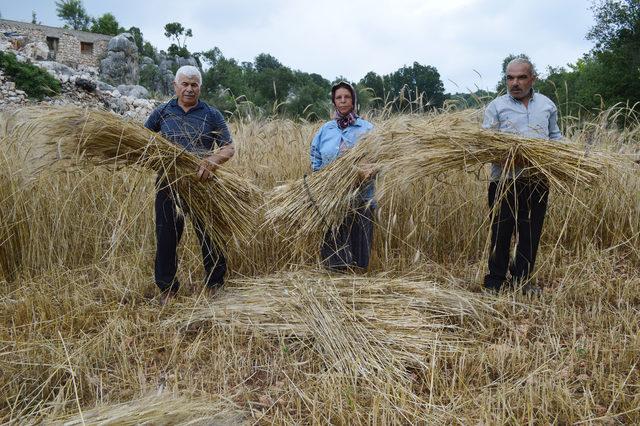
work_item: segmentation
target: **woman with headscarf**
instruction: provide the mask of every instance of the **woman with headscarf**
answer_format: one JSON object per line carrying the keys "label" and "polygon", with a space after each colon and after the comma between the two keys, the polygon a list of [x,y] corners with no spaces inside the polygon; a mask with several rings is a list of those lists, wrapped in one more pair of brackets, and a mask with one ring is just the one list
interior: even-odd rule
{"label": "woman with headscarf", "polygon": [[[323,264],[329,269],[343,272],[355,267],[366,269],[369,263],[373,233],[373,213],[376,206],[373,199],[374,189],[373,178],[375,174],[372,167],[363,165],[360,171],[361,187],[356,204],[337,229],[331,229],[327,231],[320,251]],[[355,90],[349,83],[339,82],[332,87],[331,92],[332,102],[335,108],[334,119],[324,124],[315,135],[311,145],[311,164],[313,171],[317,171],[330,163],[357,144],[362,136],[373,129],[373,125],[357,115],[357,99]]]}

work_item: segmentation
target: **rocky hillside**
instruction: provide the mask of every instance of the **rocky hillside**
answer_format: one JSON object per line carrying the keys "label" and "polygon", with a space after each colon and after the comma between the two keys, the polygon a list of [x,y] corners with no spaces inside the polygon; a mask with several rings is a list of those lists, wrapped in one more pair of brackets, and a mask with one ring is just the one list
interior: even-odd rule
{"label": "rocky hillside", "polygon": [[70,104],[106,108],[124,116],[131,117],[143,122],[160,100],[149,99],[150,93],[142,86],[133,84],[113,86],[101,80],[98,68],[81,65],[76,69],[57,62],[45,60],[37,43],[30,43],[16,51],[5,35],[0,34],[0,50],[14,53],[19,62],[27,62],[44,69],[61,82],[61,94],[54,97],[46,97],[41,101],[30,99],[25,92],[16,87],[15,82],[0,69],[0,110],[11,110],[32,104],[55,105]]}

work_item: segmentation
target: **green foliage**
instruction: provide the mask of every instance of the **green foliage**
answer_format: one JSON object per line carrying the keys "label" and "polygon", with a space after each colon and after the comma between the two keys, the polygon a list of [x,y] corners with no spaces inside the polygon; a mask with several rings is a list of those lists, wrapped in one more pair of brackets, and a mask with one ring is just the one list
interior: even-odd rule
{"label": "green foliage", "polygon": [[[256,56],[255,61],[238,63],[234,58],[226,58],[217,47],[195,55],[209,68],[203,74],[203,84],[202,95],[203,99],[232,114],[242,110],[246,104],[250,104],[253,114],[257,111],[265,115],[274,115],[302,118],[306,120],[324,120],[330,116],[332,109],[330,94],[331,82],[316,73],[309,73],[290,69],[270,54],[262,53]],[[410,67],[403,67],[393,73],[382,77],[371,71],[354,87],[357,93],[360,110],[385,107],[387,98],[393,111],[400,111],[410,108],[414,111],[441,107],[445,101],[444,88],[438,72],[434,67],[421,65],[416,62]],[[349,81],[344,77],[338,77],[336,81]]]}
{"label": "green foliage", "polygon": [[139,84],[145,87],[150,91],[155,91],[158,83],[161,77],[160,72],[157,66],[151,65],[145,65],[140,68],[139,77]]}
{"label": "green foliage", "polygon": [[93,19],[92,22],[93,22],[90,30],[91,32],[109,35],[113,35],[114,36],[125,31],[124,28],[120,27],[118,22],[113,14],[109,13],[106,13],[96,19]]}
{"label": "green foliage", "polygon": [[146,56],[153,59],[155,61],[157,61],[157,54],[158,54],[157,50],[150,42],[146,41],[145,41],[143,45],[142,52],[142,56]]}
{"label": "green foliage", "polygon": [[596,43],[594,51],[599,52],[610,50],[614,50],[622,45],[630,43],[637,43],[640,29],[640,2],[637,0],[599,0],[594,2],[592,8],[596,22],[595,26],[587,33],[587,39],[594,41]]}
{"label": "green foliage", "polygon": [[256,57],[255,62],[238,63],[234,58],[225,58],[218,48],[199,53],[199,59],[210,67],[203,75],[203,98],[223,110],[233,114],[251,105],[251,110],[266,115],[276,114],[281,116],[300,117],[310,120],[325,119],[330,108],[329,93],[330,83],[320,75],[294,71],[280,63],[276,58],[268,54],[261,54]]}
{"label": "green foliage", "polygon": [[138,49],[138,53],[142,53],[144,40],[142,32],[139,27],[132,26],[126,31],[131,34]]}
{"label": "green foliage", "polygon": [[583,117],[585,113],[593,115],[618,103],[633,105],[640,101],[640,2],[636,0],[598,0],[593,3],[595,25],[586,36],[596,44],[593,49],[574,64],[570,64],[567,68],[549,68],[547,77],[536,84],[537,90],[552,98],[558,105],[563,116]]}
{"label": "green foliage", "polygon": [[442,107],[445,99],[444,86],[435,67],[414,62],[411,66],[404,66],[392,73],[381,77],[374,72],[367,73],[364,78],[359,81],[358,86],[369,88],[368,95],[372,108],[381,108],[389,105],[393,111],[416,110],[422,110]]}
{"label": "green foliage", "polygon": [[80,30],[87,31],[88,27],[91,22],[91,18],[87,13],[82,3],[82,0],[59,0],[55,2],[57,15],[61,19],[66,23],[65,27],[69,27],[75,30]]}
{"label": "green foliage", "polygon": [[447,103],[452,104],[459,108],[465,109],[466,108],[475,108],[482,107],[495,98],[498,93],[484,90],[476,90],[475,92],[465,93],[458,93],[447,95]]}
{"label": "green foliage", "polygon": [[60,93],[61,86],[59,81],[52,76],[46,71],[29,63],[22,63],[17,61],[16,57],[13,53],[0,51],[0,67],[15,83],[17,88],[24,91],[28,96],[39,100],[46,96],[52,96]]}
{"label": "green foliage", "polygon": [[175,44],[171,44],[168,49],[167,51],[168,55],[181,57],[186,58],[190,56],[191,56],[191,54],[188,49],[184,46],[181,47]]}
{"label": "green foliage", "polygon": [[180,23],[176,22],[166,23],[164,28],[165,32],[164,35],[171,40],[175,40],[175,42],[170,45],[167,51],[167,54],[184,57],[188,57],[191,55],[186,46],[186,39],[193,36],[191,29],[187,29]]}

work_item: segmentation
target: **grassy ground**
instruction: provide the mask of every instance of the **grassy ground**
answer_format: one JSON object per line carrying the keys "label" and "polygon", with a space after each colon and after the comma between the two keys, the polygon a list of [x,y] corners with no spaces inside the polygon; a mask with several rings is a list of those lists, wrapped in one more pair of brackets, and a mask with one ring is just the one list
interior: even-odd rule
{"label": "grassy ground", "polygon": [[[537,280],[545,289],[541,299],[531,299],[511,291],[492,296],[480,292],[481,278],[485,271],[487,238],[486,175],[458,172],[405,185],[379,203],[372,267],[367,275],[331,275],[317,268],[312,254],[294,257],[280,249],[280,237],[268,228],[256,232],[254,240],[230,252],[231,273],[226,288],[213,299],[202,292],[199,248],[190,226],[181,245],[180,279],[185,284],[174,302],[161,308],[153,299],[153,175],[144,171],[87,169],[33,173],[31,164],[5,140],[0,148],[0,281],[0,418],[4,422],[79,424],[195,423],[208,424],[269,423],[474,423],[568,423],[631,424],[640,422],[640,322],[640,168],[608,171],[593,188],[576,188],[572,197],[552,194],[539,257]],[[239,149],[230,166],[265,190],[308,172],[307,149],[316,126],[278,120],[235,123],[233,131]],[[620,133],[603,120],[567,129],[573,139],[616,151],[633,152],[636,127]]]}

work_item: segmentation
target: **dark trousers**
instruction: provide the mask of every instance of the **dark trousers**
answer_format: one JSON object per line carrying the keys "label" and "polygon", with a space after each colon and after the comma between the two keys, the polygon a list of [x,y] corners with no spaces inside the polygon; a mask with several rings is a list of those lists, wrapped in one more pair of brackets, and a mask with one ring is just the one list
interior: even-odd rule
{"label": "dark trousers", "polygon": [[369,263],[373,237],[373,216],[374,208],[370,206],[361,206],[347,215],[341,224],[337,229],[331,229],[326,232],[320,251],[322,262],[327,268],[344,271],[353,266],[366,269]]}
{"label": "dark trousers", "polygon": [[[184,228],[184,216],[177,213],[177,204],[181,207],[184,212],[188,214],[188,207],[185,202],[180,200],[169,187],[158,183],[155,205],[156,232],[157,248],[155,262],[155,282],[162,292],[168,290],[174,292],[178,291],[179,283],[176,277],[178,263],[177,252],[177,246],[181,238]],[[223,285],[226,271],[226,261],[221,251],[213,244],[202,223],[196,219],[192,218],[193,225],[201,246],[204,266],[206,274],[204,283],[209,287],[214,288]]]}
{"label": "dark trousers", "polygon": [[[546,183],[540,180],[520,178],[501,182],[491,182],[488,191],[489,205],[492,209],[496,201],[500,203],[493,218],[491,228],[491,244],[488,264],[490,273],[485,276],[484,283],[486,287],[499,289],[506,280],[506,274],[509,269],[512,283],[526,280],[533,270],[547,207],[548,195],[548,187]],[[517,242],[515,260],[510,266],[510,252],[511,240],[515,230],[517,237]]]}

